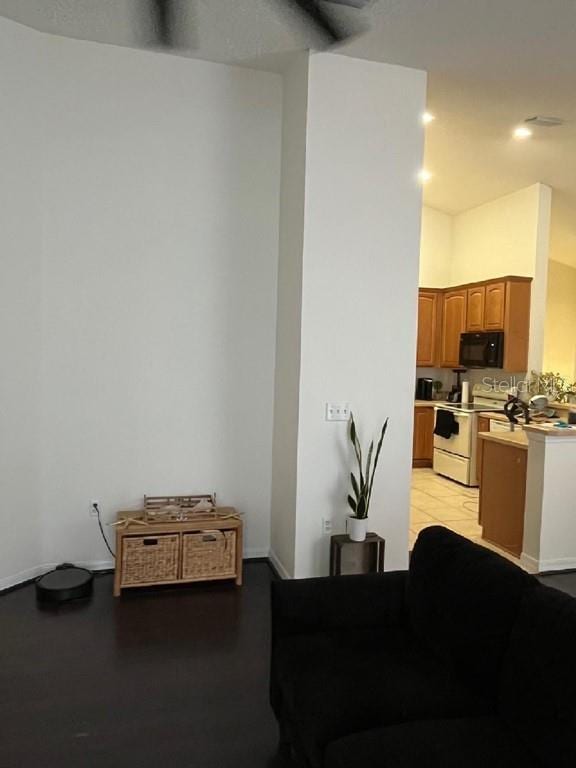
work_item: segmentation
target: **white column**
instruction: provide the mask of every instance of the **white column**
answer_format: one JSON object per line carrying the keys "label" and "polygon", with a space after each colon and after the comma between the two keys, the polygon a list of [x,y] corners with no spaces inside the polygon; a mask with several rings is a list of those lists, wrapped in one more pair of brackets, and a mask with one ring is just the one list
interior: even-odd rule
{"label": "white column", "polygon": [[522,561],[531,570],[538,572],[571,569],[576,568],[576,432],[550,432],[525,430],[529,441],[526,494],[525,524]]}
{"label": "white column", "polygon": [[[306,80],[305,179],[303,194],[296,171],[292,190],[302,205],[303,232],[301,273],[298,262],[296,207],[283,197],[282,214],[291,227],[281,227],[281,259],[292,259],[292,269],[280,267],[280,280],[301,280],[301,315],[292,322],[300,343],[285,332],[289,312],[283,310],[283,343],[277,354],[291,354],[289,363],[277,358],[277,375],[286,376],[291,364],[298,375],[298,400],[284,388],[285,411],[276,403],[272,530],[273,550],[286,553],[285,570],[298,578],[328,573],[329,537],[322,530],[322,518],[332,519],[334,533],[344,531],[352,459],[347,442],[345,422],[325,422],[326,402],[348,402],[354,411],[363,439],[375,436],[386,415],[391,417],[372,498],[369,527],[386,538],[386,568],[393,569],[407,566],[419,248],[421,207],[421,191],[417,178],[423,155],[423,130],[421,117],[425,104],[426,75],[420,71],[332,54],[314,54],[300,81]],[[293,131],[302,131],[298,108],[289,98],[295,116],[283,138],[291,143],[293,162],[300,163],[302,143],[294,139]],[[298,430],[283,428],[285,414],[297,409]],[[294,476],[290,445],[296,444],[296,494],[291,507]],[[290,573],[291,550],[283,538],[294,535],[294,565]],[[298,91],[291,78],[285,82],[292,95]],[[283,488],[290,503],[283,503],[279,491]],[[279,289],[279,307],[283,307],[282,284]],[[291,285],[292,308],[296,299]]]}

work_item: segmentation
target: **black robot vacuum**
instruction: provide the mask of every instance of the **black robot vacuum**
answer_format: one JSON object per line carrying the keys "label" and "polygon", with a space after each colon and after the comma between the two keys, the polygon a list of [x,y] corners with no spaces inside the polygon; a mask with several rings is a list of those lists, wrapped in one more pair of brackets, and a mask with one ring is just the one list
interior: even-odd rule
{"label": "black robot vacuum", "polygon": [[93,589],[93,573],[86,569],[76,567],[71,564],[63,564],[36,580],[36,598],[39,603],[48,604],[58,604],[70,601],[91,598]]}

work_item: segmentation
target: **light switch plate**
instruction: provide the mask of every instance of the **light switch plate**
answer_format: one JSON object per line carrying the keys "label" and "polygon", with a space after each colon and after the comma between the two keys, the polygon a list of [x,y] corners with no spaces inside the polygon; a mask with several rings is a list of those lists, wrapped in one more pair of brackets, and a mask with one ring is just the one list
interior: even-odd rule
{"label": "light switch plate", "polygon": [[326,416],[325,414],[326,421],[348,421],[350,417],[350,408],[348,403],[326,403]]}

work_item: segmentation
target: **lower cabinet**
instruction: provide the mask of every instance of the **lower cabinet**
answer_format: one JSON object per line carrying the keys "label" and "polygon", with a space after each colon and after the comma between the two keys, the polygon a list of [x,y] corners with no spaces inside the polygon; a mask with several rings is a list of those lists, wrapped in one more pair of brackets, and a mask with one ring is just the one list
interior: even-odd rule
{"label": "lower cabinet", "polygon": [[[482,452],[483,442],[478,436],[477,439],[476,466],[477,475],[476,479],[479,486],[481,482],[482,460],[483,454]],[[486,432],[490,432],[490,419],[479,415],[477,425],[477,433]]]}
{"label": "lower cabinet", "polygon": [[481,475],[479,500],[480,522],[483,530],[482,537],[486,540],[519,557],[522,551],[524,527],[524,513],[526,493],[527,448],[508,444],[504,444],[481,438]]}
{"label": "lower cabinet", "polygon": [[413,467],[431,467],[433,459],[434,407],[415,407],[414,412],[413,458]]}

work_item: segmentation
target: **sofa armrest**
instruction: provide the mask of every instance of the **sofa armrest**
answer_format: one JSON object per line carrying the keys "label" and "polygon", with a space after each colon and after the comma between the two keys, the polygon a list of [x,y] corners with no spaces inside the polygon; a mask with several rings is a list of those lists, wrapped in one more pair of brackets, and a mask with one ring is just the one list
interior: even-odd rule
{"label": "sofa armrest", "polygon": [[407,571],[397,571],[380,574],[372,574],[277,581],[272,583],[272,636],[273,644],[279,637],[325,631],[395,625],[404,620],[405,611],[405,595]]}

